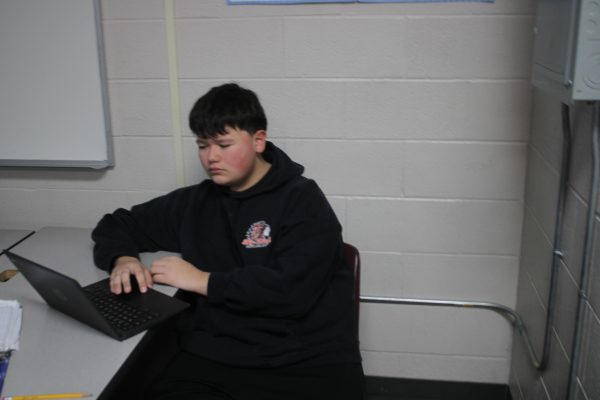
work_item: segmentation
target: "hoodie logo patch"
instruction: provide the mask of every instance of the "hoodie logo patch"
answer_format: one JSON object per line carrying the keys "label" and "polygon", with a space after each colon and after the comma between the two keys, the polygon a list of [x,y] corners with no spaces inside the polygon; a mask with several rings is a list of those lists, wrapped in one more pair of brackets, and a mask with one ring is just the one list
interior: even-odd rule
{"label": "hoodie logo patch", "polygon": [[246,237],[241,244],[245,246],[247,249],[260,248],[266,247],[271,243],[272,239],[270,235],[271,231],[271,227],[264,221],[259,221],[254,223],[250,226],[246,232]]}

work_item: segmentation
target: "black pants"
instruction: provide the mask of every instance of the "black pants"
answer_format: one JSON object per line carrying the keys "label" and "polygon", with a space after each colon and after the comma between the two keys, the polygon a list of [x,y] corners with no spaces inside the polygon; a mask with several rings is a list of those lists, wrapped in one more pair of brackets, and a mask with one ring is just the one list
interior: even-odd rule
{"label": "black pants", "polygon": [[240,400],[331,400],[339,399],[350,400],[364,400],[364,376],[361,364],[346,364],[310,367],[288,367],[269,369],[246,368],[226,366],[182,351],[173,359],[145,393],[144,399],[161,400],[213,400],[217,399]]}

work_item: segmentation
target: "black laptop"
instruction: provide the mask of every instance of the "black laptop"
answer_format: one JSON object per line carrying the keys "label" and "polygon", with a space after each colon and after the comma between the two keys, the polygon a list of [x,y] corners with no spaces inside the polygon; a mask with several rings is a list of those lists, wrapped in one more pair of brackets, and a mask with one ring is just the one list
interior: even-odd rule
{"label": "black laptop", "polygon": [[46,302],[50,306],[118,340],[123,340],[152,327],[179,313],[188,307],[188,303],[161,293],[149,288],[146,293],[140,293],[138,288],[134,285],[132,292],[128,294],[115,295],[110,291],[108,278],[84,287],[75,280],[69,277],[11,252],[7,250],[6,255]]}

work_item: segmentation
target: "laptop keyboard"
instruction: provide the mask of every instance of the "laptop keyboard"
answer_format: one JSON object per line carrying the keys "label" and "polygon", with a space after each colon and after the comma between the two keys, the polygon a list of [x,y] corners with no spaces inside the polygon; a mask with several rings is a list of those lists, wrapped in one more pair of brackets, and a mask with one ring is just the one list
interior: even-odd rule
{"label": "laptop keyboard", "polygon": [[97,307],[101,313],[113,327],[121,331],[128,331],[146,323],[158,317],[160,315],[143,307],[137,307],[121,300],[118,295],[113,294],[105,281],[100,281],[84,288],[91,300]]}

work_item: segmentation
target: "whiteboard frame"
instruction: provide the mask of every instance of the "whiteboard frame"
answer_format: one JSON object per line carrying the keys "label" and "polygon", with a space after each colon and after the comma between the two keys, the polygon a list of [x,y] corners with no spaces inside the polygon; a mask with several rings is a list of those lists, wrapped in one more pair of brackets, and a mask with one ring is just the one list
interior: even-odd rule
{"label": "whiteboard frame", "polygon": [[92,3],[93,7],[95,30],[95,41],[97,56],[99,75],[99,90],[101,98],[103,122],[106,150],[106,157],[103,159],[96,159],[92,160],[84,159],[57,159],[49,158],[45,159],[3,158],[0,154],[0,167],[47,167],[70,168],[81,168],[104,169],[114,166],[114,157],[112,137],[112,131],[109,107],[104,48],[101,17],[100,0],[87,0]]}

